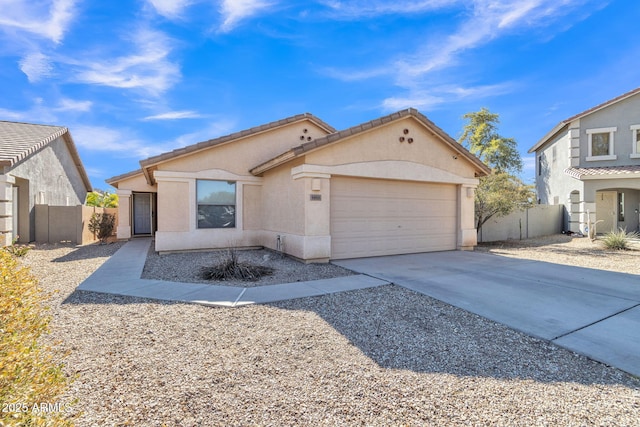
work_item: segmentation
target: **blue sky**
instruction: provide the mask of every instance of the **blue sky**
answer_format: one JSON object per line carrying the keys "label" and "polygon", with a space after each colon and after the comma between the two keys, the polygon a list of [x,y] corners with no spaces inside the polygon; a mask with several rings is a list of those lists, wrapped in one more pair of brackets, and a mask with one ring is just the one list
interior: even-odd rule
{"label": "blue sky", "polygon": [[463,114],[486,107],[501,116],[500,134],[517,140],[526,165],[522,178],[532,183],[534,162],[525,152],[559,121],[625,92],[640,86],[640,2],[633,0],[354,0],[281,1],[275,0],[150,0],[88,1],[72,0],[0,0],[0,120],[62,125],[69,128],[95,188],[109,189],[103,180],[138,168],[141,159],[187,145],[308,111],[340,130],[411,106],[418,109],[456,139],[461,134]]}

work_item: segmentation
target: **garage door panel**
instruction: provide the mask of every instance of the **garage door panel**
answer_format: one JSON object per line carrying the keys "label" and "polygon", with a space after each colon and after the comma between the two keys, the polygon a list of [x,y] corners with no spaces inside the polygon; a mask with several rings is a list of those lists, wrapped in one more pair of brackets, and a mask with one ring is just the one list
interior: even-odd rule
{"label": "garage door panel", "polygon": [[420,183],[337,177],[333,177],[331,187],[331,219],[332,259],[444,250],[456,249],[457,212],[456,189],[455,185]]}

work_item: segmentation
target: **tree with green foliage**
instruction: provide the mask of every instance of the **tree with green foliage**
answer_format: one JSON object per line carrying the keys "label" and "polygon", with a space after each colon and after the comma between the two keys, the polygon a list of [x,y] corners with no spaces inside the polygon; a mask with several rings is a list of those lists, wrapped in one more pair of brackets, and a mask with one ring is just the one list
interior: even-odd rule
{"label": "tree with green foliage", "polygon": [[498,133],[499,114],[491,113],[487,108],[482,108],[479,112],[466,113],[463,117],[467,122],[458,141],[488,166],[492,169],[492,174],[481,178],[475,197],[475,212],[476,228],[479,234],[483,225],[491,218],[504,216],[518,209],[523,209],[532,205],[535,196],[532,186],[526,185],[515,174],[522,172],[523,163],[517,148],[517,142],[512,138],[505,138]]}
{"label": "tree with green foliage", "polygon": [[118,195],[113,193],[109,193],[108,191],[95,190],[87,194],[86,199],[85,205],[88,206],[101,207],[110,208],[114,208],[118,207],[119,200]]}
{"label": "tree with green foliage", "polygon": [[519,153],[517,149],[517,142],[512,138],[506,138],[498,134],[497,130],[497,126],[499,122],[499,115],[491,112],[486,108],[482,107],[480,111],[464,114],[463,118],[468,121],[463,129],[463,133],[458,142],[462,144],[472,153],[497,173],[509,173],[516,174],[522,171],[523,164]]}

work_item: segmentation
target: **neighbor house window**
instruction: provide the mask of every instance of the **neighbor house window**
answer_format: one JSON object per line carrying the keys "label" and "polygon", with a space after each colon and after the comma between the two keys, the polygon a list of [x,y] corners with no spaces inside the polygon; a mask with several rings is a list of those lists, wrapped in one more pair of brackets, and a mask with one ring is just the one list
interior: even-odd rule
{"label": "neighbor house window", "polygon": [[231,181],[196,180],[197,204],[197,224],[198,228],[234,228],[236,215],[236,183]]}
{"label": "neighbor house window", "polygon": [[614,134],[618,128],[613,127],[609,128],[589,129],[586,131],[588,135],[588,154],[587,161],[610,160],[614,160],[617,158],[614,154]]}
{"label": "neighbor house window", "polygon": [[632,125],[630,128],[632,132],[632,152],[631,157],[634,158],[640,158],[640,125]]}

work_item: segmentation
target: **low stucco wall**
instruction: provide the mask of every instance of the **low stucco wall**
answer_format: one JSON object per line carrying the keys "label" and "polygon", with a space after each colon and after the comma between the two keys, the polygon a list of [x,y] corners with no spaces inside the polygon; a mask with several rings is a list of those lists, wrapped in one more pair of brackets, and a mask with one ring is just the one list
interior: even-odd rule
{"label": "low stucco wall", "polygon": [[75,244],[88,244],[98,240],[89,229],[88,226],[91,216],[95,213],[107,213],[115,215],[117,224],[117,208],[100,208],[81,205],[73,206],[61,206],[35,205],[36,227],[36,242],[41,243],[52,243],[69,242]]}
{"label": "low stucco wall", "polygon": [[492,218],[484,224],[478,235],[478,242],[489,242],[507,240],[513,239],[517,240],[531,238],[560,233],[562,230],[564,205],[536,205],[531,208],[514,212],[504,217]]}

